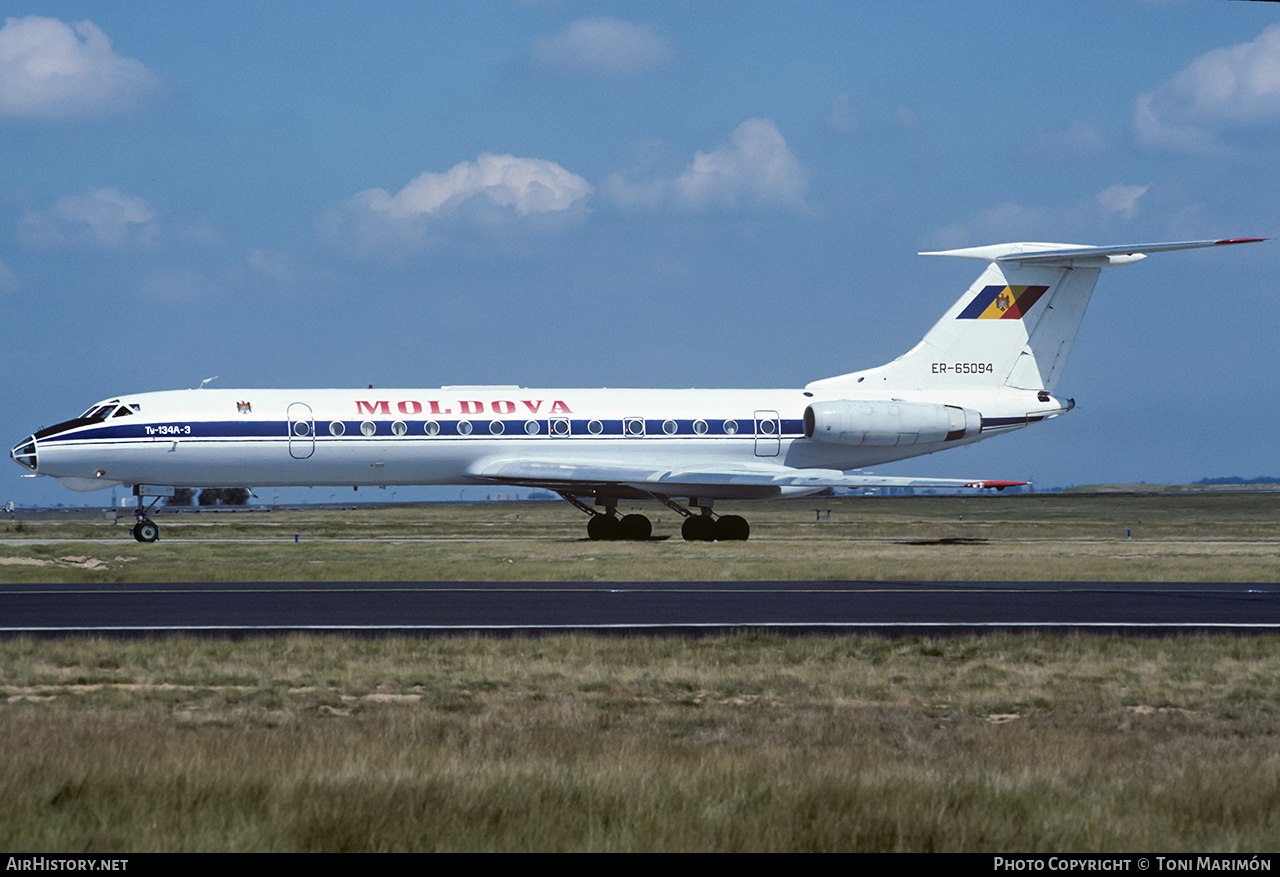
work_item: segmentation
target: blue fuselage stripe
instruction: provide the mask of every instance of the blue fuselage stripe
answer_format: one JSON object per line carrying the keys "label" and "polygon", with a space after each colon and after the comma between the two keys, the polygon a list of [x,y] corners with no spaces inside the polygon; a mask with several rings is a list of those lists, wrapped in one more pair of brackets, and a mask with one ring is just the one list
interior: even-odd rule
{"label": "blue fuselage stripe", "polygon": [[[548,432],[555,420],[501,419],[459,420],[425,420],[377,421],[343,420],[330,422],[245,420],[112,424],[76,427],[40,438],[38,443],[45,446],[65,442],[171,441],[178,440],[277,440],[289,438],[295,441],[370,440],[384,441],[388,439],[458,437],[495,439],[624,437],[634,439],[692,438],[696,439],[725,438],[774,440],[803,436],[803,421],[799,419],[768,421],[773,431],[766,433],[759,430],[764,421],[723,419],[709,420],[679,419],[673,432],[664,431],[666,420],[644,419],[642,433],[633,428],[628,433],[627,424],[640,418],[591,420],[587,419],[569,419],[569,435]],[[297,435],[295,423],[306,423],[307,435]],[[392,430],[397,423],[404,423],[405,433],[397,436]],[[367,436],[361,429],[363,424],[372,424],[374,431]],[[537,424],[537,433],[526,432],[526,425],[531,422]],[[702,434],[695,431],[695,423],[705,423],[706,431]],[[427,433],[429,423],[438,426],[438,433]],[[462,423],[470,423],[470,434],[460,430]],[[491,425],[501,423],[501,430],[495,433]],[[341,424],[341,433],[335,432],[335,424]],[[591,431],[596,423],[599,431]]]}

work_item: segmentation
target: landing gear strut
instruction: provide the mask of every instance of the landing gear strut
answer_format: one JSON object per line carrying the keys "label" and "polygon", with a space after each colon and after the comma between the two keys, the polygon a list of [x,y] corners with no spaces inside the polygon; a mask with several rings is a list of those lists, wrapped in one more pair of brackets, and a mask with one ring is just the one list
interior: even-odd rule
{"label": "landing gear strut", "polygon": [[[737,515],[713,516],[711,499],[694,498],[690,505],[699,511],[698,515],[663,495],[651,494],[653,499],[662,503],[685,517],[680,533],[686,541],[746,541],[749,537],[750,529],[746,520]],[[561,493],[561,497],[590,516],[586,533],[592,541],[648,541],[652,534],[652,525],[648,518],[639,514],[629,514],[619,518],[616,513],[617,499],[605,497],[597,502],[605,508],[605,512],[599,512],[571,494]]]}
{"label": "landing gear strut", "polygon": [[687,541],[746,541],[749,537],[750,529],[746,519],[736,515],[713,516],[711,499],[695,498],[691,501],[691,506],[698,509],[700,513],[696,515],[663,497],[655,497],[686,516],[681,529],[682,537]]}
{"label": "landing gear strut", "polygon": [[[134,493],[137,498],[137,506],[134,513],[136,522],[131,531],[134,539],[141,543],[155,543],[159,537],[159,527],[147,517],[147,513],[158,503],[161,498],[174,495],[174,489],[170,487],[159,487],[148,485],[135,485],[133,489]],[[148,496],[154,497],[150,505],[144,508],[144,499]]]}
{"label": "landing gear strut", "polygon": [[564,499],[591,516],[587,529],[588,537],[594,541],[646,541],[652,536],[652,524],[646,516],[637,514],[629,514],[619,518],[616,513],[616,500],[609,498],[602,499],[601,503],[605,508],[605,512],[599,512],[571,495],[562,493]]}

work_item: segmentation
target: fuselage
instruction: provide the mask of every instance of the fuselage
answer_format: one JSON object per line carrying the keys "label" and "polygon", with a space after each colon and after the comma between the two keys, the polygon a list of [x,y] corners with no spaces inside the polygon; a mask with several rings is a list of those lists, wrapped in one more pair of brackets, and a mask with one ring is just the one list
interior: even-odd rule
{"label": "fuselage", "polygon": [[1061,404],[1029,393],[990,392],[954,402],[981,413],[983,429],[948,440],[922,440],[919,435],[889,434],[855,444],[824,442],[805,437],[805,410],[820,399],[806,389],[741,390],[528,389],[508,385],[430,389],[186,390],[123,395],[95,405],[79,418],[39,431],[13,449],[11,456],[27,468],[81,491],[121,485],[153,484],[177,487],[362,486],[464,484],[486,481],[475,474],[480,461],[514,459],[672,467],[768,463],[795,469],[854,469],[925,454],[977,440],[1061,412]]}

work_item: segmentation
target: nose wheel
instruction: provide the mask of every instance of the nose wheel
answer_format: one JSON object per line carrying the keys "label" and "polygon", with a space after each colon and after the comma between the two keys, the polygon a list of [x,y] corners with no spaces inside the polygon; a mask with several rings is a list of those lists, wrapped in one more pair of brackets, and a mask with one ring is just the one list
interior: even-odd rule
{"label": "nose wheel", "polygon": [[149,519],[143,517],[138,520],[133,529],[133,536],[135,540],[141,543],[153,543],[157,541],[159,537],[159,527]]}
{"label": "nose wheel", "polygon": [[[149,485],[134,485],[134,493],[137,498],[137,506],[134,513],[136,522],[131,532],[134,539],[140,543],[155,543],[159,537],[159,527],[147,517],[147,513],[164,497],[170,497],[174,495],[174,488]],[[150,506],[144,506],[145,497],[153,497]]]}

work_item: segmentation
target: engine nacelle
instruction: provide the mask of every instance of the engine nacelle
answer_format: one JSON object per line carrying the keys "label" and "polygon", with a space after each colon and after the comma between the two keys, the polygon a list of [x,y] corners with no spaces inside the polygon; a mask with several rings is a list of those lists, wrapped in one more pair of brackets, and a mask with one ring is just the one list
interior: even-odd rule
{"label": "engine nacelle", "polygon": [[981,430],[981,413],[954,406],[920,402],[836,400],[812,403],[804,412],[805,436],[813,440],[848,446],[896,446],[953,441],[978,435]]}

